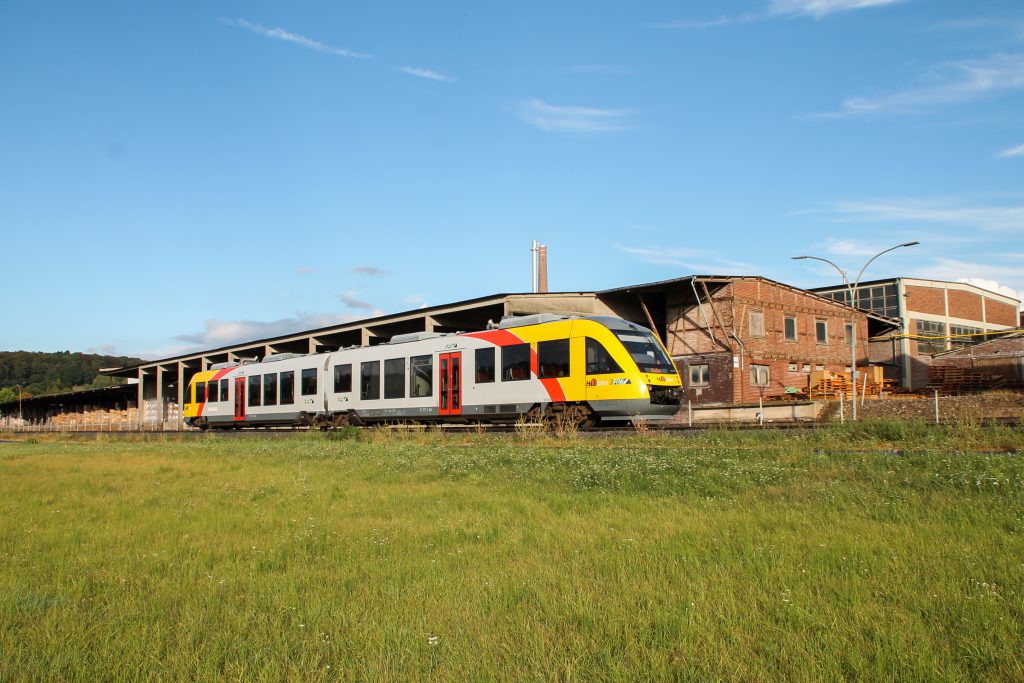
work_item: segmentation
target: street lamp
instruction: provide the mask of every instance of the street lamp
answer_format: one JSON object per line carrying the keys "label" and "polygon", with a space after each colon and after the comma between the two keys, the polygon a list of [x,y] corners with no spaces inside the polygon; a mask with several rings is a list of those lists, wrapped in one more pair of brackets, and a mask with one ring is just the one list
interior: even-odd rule
{"label": "street lamp", "polygon": [[852,404],[852,420],[857,421],[857,407],[856,403],[857,389],[856,379],[858,374],[856,367],[856,331],[855,327],[857,304],[859,297],[858,287],[861,277],[869,265],[880,256],[896,249],[918,245],[919,241],[912,241],[896,245],[877,253],[866,262],[859,272],[853,286],[849,282],[846,271],[830,260],[820,257],[806,255],[790,257],[795,260],[813,259],[827,263],[836,269],[840,274],[849,294],[849,304],[852,308],[851,317],[851,358]]}

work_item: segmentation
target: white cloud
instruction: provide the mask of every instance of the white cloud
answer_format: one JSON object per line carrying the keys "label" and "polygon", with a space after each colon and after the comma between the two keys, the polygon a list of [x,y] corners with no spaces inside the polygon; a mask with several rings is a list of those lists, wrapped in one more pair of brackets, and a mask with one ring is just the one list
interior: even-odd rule
{"label": "white cloud", "polygon": [[304,266],[296,268],[296,274],[301,276],[305,276],[313,274],[315,272],[313,268],[308,266]]}
{"label": "white cloud", "polygon": [[1024,144],[1018,146],[1009,148],[1001,151],[996,155],[999,157],[1005,157],[1024,156]]}
{"label": "white cloud", "polygon": [[733,24],[764,20],[779,17],[811,17],[821,19],[830,14],[895,4],[904,0],[772,0],[763,12],[746,13],[732,16],[720,16],[711,20],[688,21],[674,21],[655,24],[654,28],[681,29],[693,29],[710,28]]}
{"label": "white cloud", "polygon": [[457,79],[430,69],[411,67],[395,67],[396,70],[407,74],[421,78],[443,82],[455,82]]}
{"label": "white cloud", "polygon": [[349,291],[337,295],[338,298],[346,307],[365,310],[372,310],[376,307],[369,303],[358,299],[358,293],[356,292]]}
{"label": "white cloud", "polygon": [[902,198],[889,200],[867,201],[842,201],[832,205],[832,211],[847,217],[843,220],[949,224],[967,228],[997,231],[1024,231],[1024,206],[972,206],[955,199],[928,199]]}
{"label": "white cloud", "polygon": [[721,258],[706,250],[689,248],[652,246],[638,247],[615,245],[618,250],[631,255],[647,263],[685,268],[689,273],[710,274],[745,274],[754,272],[756,267],[747,263]]}
{"label": "white cloud", "polygon": [[[362,317],[333,313],[331,314],[298,314],[294,317],[265,322],[246,320],[229,320],[211,319],[204,321],[204,329],[197,333],[175,336],[176,341],[185,342],[193,346],[176,347],[175,356],[203,349],[216,348],[238,343],[276,337],[353,321]],[[168,357],[166,354],[158,357]]]}
{"label": "white cloud", "polygon": [[914,113],[928,107],[974,101],[1000,92],[1024,89],[1024,54],[999,54],[986,59],[968,60],[942,65],[927,76],[937,84],[870,97],[857,97],[845,99],[839,111],[814,114],[819,118],[848,118],[862,115],[896,113]]}
{"label": "white cloud", "polygon": [[369,59],[373,55],[341,48],[337,48],[298,34],[292,33],[280,28],[269,28],[257,23],[251,22],[241,18],[231,20],[225,18],[225,22],[248,30],[263,36],[296,44],[309,49],[348,58]]}
{"label": "white cloud", "polygon": [[538,99],[531,99],[519,103],[519,115],[522,120],[542,130],[553,132],[584,133],[618,131],[628,128],[624,120],[632,111],[620,109],[604,109],[589,107],[553,105]]}
{"label": "white cloud", "polygon": [[809,16],[820,19],[830,14],[868,8],[885,6],[895,4],[903,0],[772,0],[767,11],[770,15]]}
{"label": "white cloud", "polygon": [[382,277],[390,274],[389,271],[377,267],[369,266],[356,266],[351,269],[352,272],[358,274],[367,275],[371,277]]}

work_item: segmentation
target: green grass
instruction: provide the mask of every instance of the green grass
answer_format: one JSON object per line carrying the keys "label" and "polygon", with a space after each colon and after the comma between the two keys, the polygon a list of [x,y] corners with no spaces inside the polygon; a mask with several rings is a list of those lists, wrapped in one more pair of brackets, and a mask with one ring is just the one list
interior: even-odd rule
{"label": "green grass", "polygon": [[719,430],[692,437],[645,436],[604,439],[422,434],[404,437],[379,430],[328,438],[77,442],[58,439],[0,444],[0,680],[43,679],[72,680],[497,680],[834,680],[1021,680],[1024,676],[1024,464],[1020,430],[971,426],[935,429],[919,424],[864,423],[810,434]]}

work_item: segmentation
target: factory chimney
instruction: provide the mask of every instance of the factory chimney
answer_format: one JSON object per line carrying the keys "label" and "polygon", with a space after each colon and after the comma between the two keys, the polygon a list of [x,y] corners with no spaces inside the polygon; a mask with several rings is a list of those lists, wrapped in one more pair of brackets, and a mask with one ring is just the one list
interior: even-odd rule
{"label": "factory chimney", "polygon": [[547,246],[539,244],[533,239],[531,248],[532,266],[532,293],[545,293],[548,291],[547,278]]}

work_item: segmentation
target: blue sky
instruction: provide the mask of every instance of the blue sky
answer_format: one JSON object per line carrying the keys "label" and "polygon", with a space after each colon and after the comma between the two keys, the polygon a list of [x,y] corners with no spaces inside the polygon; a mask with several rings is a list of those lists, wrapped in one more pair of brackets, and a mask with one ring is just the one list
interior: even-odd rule
{"label": "blue sky", "polygon": [[549,245],[551,290],[594,290],[697,273],[758,274],[806,288],[836,281],[826,265],[788,260],[797,253],[824,256],[856,271],[870,255],[900,241],[923,242],[876,260],[866,277],[911,276],[971,280],[1024,295],[1024,6],[1017,0],[760,0],[695,3],[304,3],[212,2],[80,4],[0,1],[0,233],[6,277],[0,349],[100,351],[160,357],[347,320],[530,287],[530,240]]}

